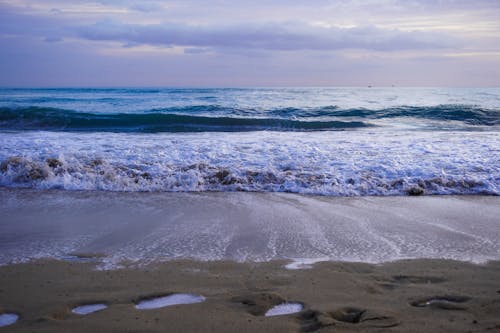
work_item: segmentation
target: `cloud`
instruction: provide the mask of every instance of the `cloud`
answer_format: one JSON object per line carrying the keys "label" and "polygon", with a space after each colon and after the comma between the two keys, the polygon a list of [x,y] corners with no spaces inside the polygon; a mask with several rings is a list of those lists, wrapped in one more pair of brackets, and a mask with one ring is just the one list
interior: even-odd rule
{"label": "cloud", "polygon": [[[371,0],[361,1],[353,0],[332,1],[320,0],[314,5],[309,5],[302,19],[297,18],[295,11],[306,6],[301,1],[290,0],[291,5],[287,7],[285,1],[278,1],[271,4],[260,0],[250,3],[239,1],[229,3],[215,0],[210,7],[202,6],[195,0],[172,1],[148,0],[140,1],[94,0],[107,8],[93,8],[91,12],[82,0],[70,0],[54,9],[59,0],[52,0],[41,7],[32,6],[28,8],[46,8],[45,12],[41,10],[27,10],[15,5],[0,4],[0,33],[54,39],[79,39],[97,41],[118,42],[129,47],[136,45],[151,45],[165,47],[178,46],[195,50],[237,52],[247,51],[293,51],[308,50],[331,51],[347,49],[360,49],[382,51],[421,50],[454,48],[458,50],[486,39],[486,32],[481,38],[465,34],[459,30],[432,30],[435,19],[429,20],[428,16],[438,7],[434,2],[425,0],[416,1],[382,0],[377,4]],[[476,4],[480,14],[487,18],[495,11],[495,2],[483,1]],[[453,10],[471,7],[469,1],[439,1],[439,6]],[[409,7],[423,17],[416,15],[412,24],[407,25],[403,14]],[[353,17],[357,17],[357,24],[346,24],[343,18],[347,12]],[[377,20],[361,23],[370,11]],[[239,16],[244,9],[253,14],[242,21]],[[480,26],[495,30],[494,23],[487,21]],[[466,23],[460,25],[454,24],[449,26],[470,29],[471,25]],[[270,11],[276,13],[272,19],[261,13]],[[318,20],[309,12],[315,7],[316,15],[323,16]],[[393,24],[387,24],[388,14],[395,15],[392,20]],[[141,12],[122,11],[118,8],[127,8]],[[377,13],[385,10],[385,16]],[[205,16],[201,15],[203,11],[207,12]]]}
{"label": "cloud", "polygon": [[252,49],[289,51],[296,50],[335,50],[351,48],[376,50],[383,51],[450,47],[457,44],[456,40],[447,35],[424,32],[408,32],[395,29],[383,29],[371,26],[349,28],[312,26],[301,22],[229,25],[224,26],[210,25],[191,25],[180,23],[169,23],[149,25],[126,24],[109,20],[105,20],[92,25],[76,27],[76,34],[81,38],[97,41],[117,41],[127,43],[159,45],[167,47],[180,46],[199,48],[219,48]]}
{"label": "cloud", "polygon": [[147,13],[156,11],[161,10],[165,7],[165,1],[159,0],[143,0],[139,1],[127,0],[97,0],[96,2],[104,5],[111,6],[119,6],[127,8],[133,10]]}
{"label": "cloud", "polygon": [[391,85],[498,85],[500,81],[499,39],[500,23],[500,2],[496,0],[410,0],[319,0],[315,1],[291,0],[266,1],[218,0],[207,2],[199,0],[0,0],[0,85],[48,86],[67,85],[96,85],[100,86],[135,85],[237,86],[242,85]]}
{"label": "cloud", "polygon": [[63,39],[59,37],[47,37],[43,40],[46,42],[51,43],[59,42],[63,41]]}
{"label": "cloud", "polygon": [[184,51],[185,54],[202,54],[210,52],[210,49],[205,48],[189,47],[187,48],[185,48]]}

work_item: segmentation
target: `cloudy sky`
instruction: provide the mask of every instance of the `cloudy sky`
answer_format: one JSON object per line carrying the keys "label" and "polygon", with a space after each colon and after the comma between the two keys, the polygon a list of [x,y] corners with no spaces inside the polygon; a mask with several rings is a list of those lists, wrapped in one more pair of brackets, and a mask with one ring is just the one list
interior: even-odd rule
{"label": "cloudy sky", "polygon": [[171,1],[151,0],[0,0],[0,86],[311,86],[355,86],[378,85],[415,86],[500,86],[500,0],[264,0],[175,0]]}

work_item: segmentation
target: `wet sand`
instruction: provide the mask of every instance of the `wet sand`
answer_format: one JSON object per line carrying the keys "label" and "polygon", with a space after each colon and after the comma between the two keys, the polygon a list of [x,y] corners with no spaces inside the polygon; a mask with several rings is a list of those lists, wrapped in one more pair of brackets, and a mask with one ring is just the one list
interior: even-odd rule
{"label": "wet sand", "polygon": [[[51,191],[0,189],[0,314],[18,314],[21,318],[14,325],[0,327],[1,332],[359,332],[500,332],[500,197],[483,196],[387,197],[334,198],[275,193],[135,193]],[[171,306],[159,309],[138,310],[135,306],[140,300],[176,294],[194,294],[198,303]],[[294,314],[266,317],[265,312],[282,303],[300,303],[304,310]],[[312,264],[310,269],[290,270],[288,258],[329,261]],[[73,313],[74,307],[96,303],[107,305],[104,310],[84,315]]]}
{"label": "wet sand", "polygon": [[102,268],[118,268],[123,261],[133,261],[139,265],[159,261],[190,258],[202,261],[227,260],[252,262],[294,259],[325,259],[333,261],[344,261],[377,263],[403,259],[435,258],[477,262],[500,259],[500,197],[488,196],[352,197],[332,197],[310,196],[285,193],[212,192],[194,193],[135,193],[83,191],[0,189],[0,265],[40,258],[64,259],[75,253],[104,253]]}
{"label": "wet sand", "polygon": [[[496,332],[500,331],[500,262],[491,262],[482,265],[446,260],[409,260],[376,265],[370,264],[329,262],[317,263],[311,269],[289,270],[284,268],[285,262],[255,263],[176,261],[152,265],[138,269],[94,270],[96,264],[44,260],[26,264],[19,264],[0,267],[0,310],[20,314],[20,320],[11,326],[0,328],[0,332],[305,332]],[[134,304],[143,298],[166,295],[173,293],[193,293],[207,297],[204,302],[147,310],[137,310]],[[304,309],[299,313],[265,318],[264,313],[273,306],[287,301],[303,303]],[[71,309],[76,306],[95,302],[108,304],[108,309],[82,316],[72,313]]]}

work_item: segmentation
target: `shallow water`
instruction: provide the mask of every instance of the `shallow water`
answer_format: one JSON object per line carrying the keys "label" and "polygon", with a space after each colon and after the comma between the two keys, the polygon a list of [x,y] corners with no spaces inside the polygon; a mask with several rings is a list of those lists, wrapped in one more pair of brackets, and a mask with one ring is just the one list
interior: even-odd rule
{"label": "shallow water", "polygon": [[19,315],[10,313],[3,313],[1,314],[0,315],[0,327],[3,327],[11,325],[15,323],[19,319]]}
{"label": "shallow water", "polygon": [[284,303],[275,306],[267,311],[265,314],[266,317],[284,315],[296,313],[302,311],[303,307],[303,305],[299,303]]}
{"label": "shallow water", "polygon": [[108,306],[104,304],[98,303],[96,304],[91,304],[83,305],[73,308],[72,311],[73,313],[81,315],[85,315],[96,312],[101,311],[107,308]]}
{"label": "shallow water", "polygon": [[143,300],[139,302],[135,307],[140,310],[154,309],[161,308],[169,306],[185,304],[191,304],[203,302],[205,301],[205,297],[199,295],[189,294],[171,294],[171,295],[160,297]]}
{"label": "shallow water", "polygon": [[302,268],[317,261],[356,261],[376,263],[409,258],[444,258],[476,262],[500,259],[500,220],[500,198],[491,196],[358,197],[354,198],[318,197],[279,193],[139,193],[68,191],[50,191],[3,189],[0,193],[0,265],[46,257],[67,260],[68,254],[83,253],[102,269],[122,268],[125,261],[133,266],[174,259],[257,261],[292,260],[292,268]]}

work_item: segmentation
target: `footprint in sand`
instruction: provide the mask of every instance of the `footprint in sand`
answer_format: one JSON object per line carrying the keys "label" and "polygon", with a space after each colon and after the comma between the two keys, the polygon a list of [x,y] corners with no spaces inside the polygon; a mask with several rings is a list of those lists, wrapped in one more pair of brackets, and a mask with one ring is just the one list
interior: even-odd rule
{"label": "footprint in sand", "polygon": [[155,297],[148,297],[141,300],[137,303],[135,307],[140,310],[155,309],[161,308],[169,306],[185,304],[191,304],[203,302],[207,299],[204,296],[192,294],[178,293]]}
{"label": "footprint in sand", "polygon": [[15,323],[19,319],[19,315],[14,313],[3,313],[1,314],[0,315],[0,327],[3,327],[11,325]]}
{"label": "footprint in sand", "polygon": [[100,303],[95,303],[93,304],[86,304],[78,306],[74,308],[73,308],[71,312],[80,315],[88,315],[88,314],[104,310],[108,307],[106,304]]}
{"label": "footprint in sand", "polygon": [[410,284],[435,284],[442,283],[447,281],[447,279],[439,277],[431,276],[423,276],[401,275],[394,275],[391,280],[386,282],[380,283],[380,287],[381,286],[386,289],[391,290],[395,289],[402,286]]}
{"label": "footprint in sand", "polygon": [[458,304],[471,300],[470,297],[462,296],[453,296],[447,295],[445,296],[435,296],[431,297],[423,298],[410,302],[410,305],[417,307],[429,307],[447,310],[464,310],[467,308]]}
{"label": "footprint in sand", "polygon": [[362,316],[366,311],[365,309],[361,309],[353,307],[346,307],[337,310],[329,314],[333,317],[333,318],[339,321],[351,323],[359,323],[361,320]]}
{"label": "footprint in sand", "polygon": [[324,312],[309,310],[304,312],[301,317],[302,321],[302,330],[306,332],[312,332],[328,326],[337,325],[340,323],[353,324],[368,328],[388,328],[397,326],[401,323],[396,318],[386,315],[382,315],[373,311],[354,307],[344,307],[331,312]]}
{"label": "footprint in sand", "polygon": [[386,315],[382,315],[371,310],[364,309],[353,307],[345,307],[329,313],[331,317],[338,321],[349,323],[360,324],[367,326],[381,328],[393,327],[398,325],[399,321],[392,317]]}
{"label": "footprint in sand", "polygon": [[291,314],[301,312],[304,308],[304,304],[297,302],[288,302],[278,294],[272,293],[257,293],[234,297],[231,301],[244,305],[249,313],[256,316],[268,316],[266,317]]}
{"label": "footprint in sand", "polygon": [[396,275],[392,277],[394,281],[403,284],[433,284],[442,283],[447,281],[447,279],[441,277],[429,276],[421,276],[401,275]]}
{"label": "footprint in sand", "polygon": [[304,306],[300,303],[294,302],[288,302],[286,303],[278,304],[267,311],[264,315],[268,317],[273,316],[287,315],[290,314],[297,313],[303,310]]}

